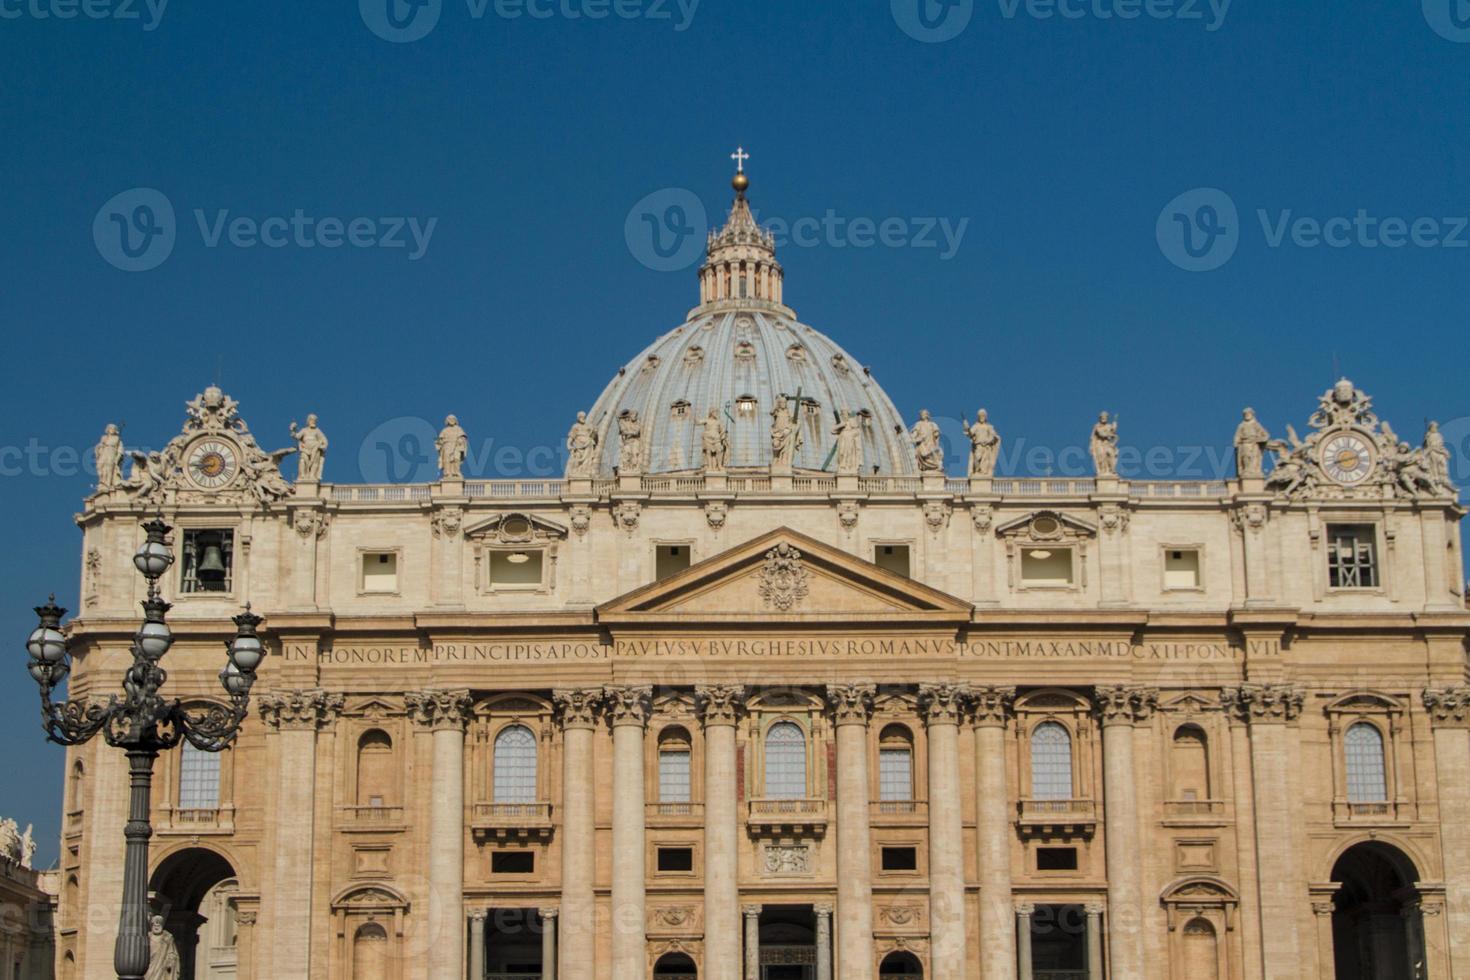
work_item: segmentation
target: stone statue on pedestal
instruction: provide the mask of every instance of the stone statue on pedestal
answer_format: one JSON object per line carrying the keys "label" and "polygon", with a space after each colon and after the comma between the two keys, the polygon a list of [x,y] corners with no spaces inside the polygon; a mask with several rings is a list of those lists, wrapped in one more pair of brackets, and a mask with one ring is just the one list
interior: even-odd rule
{"label": "stone statue on pedestal", "polygon": [[1427,460],[1427,465],[1431,478],[1441,487],[1448,491],[1453,489],[1449,466],[1451,455],[1437,421],[1430,421],[1427,425],[1423,446],[1423,452]]}
{"label": "stone statue on pedestal", "polygon": [[569,457],[567,476],[574,479],[592,479],[598,438],[596,430],[587,421],[586,412],[578,412],[575,422],[569,431],[566,441]]}
{"label": "stone statue on pedestal", "polygon": [[643,468],[642,426],[637,411],[627,410],[618,419],[620,443],[619,470],[620,475],[640,475]]}
{"label": "stone statue on pedestal", "polygon": [[326,436],[318,426],[318,417],[314,414],[308,414],[305,428],[298,428],[294,420],[290,425],[290,432],[297,443],[300,454],[298,458],[298,482],[320,482],[323,473],[325,454],[329,444]]}
{"label": "stone statue on pedestal", "polygon": [[178,980],[181,974],[181,962],[173,936],[164,929],[164,920],[162,916],[156,915],[150,919],[150,958],[145,980]]}
{"label": "stone statue on pedestal", "polygon": [[772,411],[771,439],[772,443],[772,468],[777,471],[789,473],[793,467],[795,458],[802,446],[802,433],[794,418],[789,402],[785,397],[778,397],[775,407]]}
{"label": "stone statue on pedestal", "polygon": [[122,482],[121,467],[124,450],[118,426],[114,424],[108,424],[101,439],[94,449],[94,456],[97,473],[97,492],[102,493],[109,492],[117,488]]}
{"label": "stone statue on pedestal", "polygon": [[854,417],[849,410],[843,410],[838,424],[832,431],[837,438],[836,453],[836,467],[838,475],[857,475],[861,469],[863,457],[862,434],[862,421]]}
{"label": "stone statue on pedestal", "polygon": [[975,477],[988,478],[993,477],[997,463],[1001,442],[1001,438],[996,428],[988,422],[988,411],[982,408],[977,414],[976,423],[966,426],[965,431],[971,442],[970,475]]}
{"label": "stone statue on pedestal", "polygon": [[1095,464],[1096,476],[1106,478],[1112,478],[1117,476],[1118,448],[1118,427],[1116,422],[1111,420],[1108,411],[1100,412],[1098,423],[1093,428],[1090,443],[1090,451]]}
{"label": "stone statue on pedestal", "polygon": [[916,460],[921,473],[943,473],[944,454],[939,426],[932,419],[929,410],[922,410],[919,419],[909,434],[916,451]]}
{"label": "stone statue on pedestal", "polygon": [[462,465],[467,456],[468,448],[467,434],[460,426],[456,416],[451,414],[446,418],[444,427],[435,442],[435,447],[438,452],[440,473],[443,480],[462,480]]}
{"label": "stone statue on pedestal", "polygon": [[699,423],[703,430],[701,439],[703,468],[707,472],[724,472],[727,462],[729,445],[728,432],[719,417],[717,409],[711,408],[706,419]]}
{"label": "stone statue on pedestal", "polygon": [[1270,440],[1270,435],[1257,419],[1253,409],[1247,407],[1243,412],[1243,419],[1237,428],[1234,439],[1234,446],[1236,451],[1237,475],[1242,478],[1263,478],[1264,455]]}

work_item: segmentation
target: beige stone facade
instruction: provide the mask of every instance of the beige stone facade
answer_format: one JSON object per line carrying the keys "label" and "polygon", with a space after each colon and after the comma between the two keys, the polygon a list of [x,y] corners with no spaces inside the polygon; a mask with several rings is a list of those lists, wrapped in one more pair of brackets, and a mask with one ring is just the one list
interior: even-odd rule
{"label": "beige stone facade", "polygon": [[14,820],[0,818],[0,975],[10,980],[52,980],[55,959],[54,920],[58,889],[58,874],[54,871],[42,871],[31,867],[35,847],[30,827],[21,835]]}
{"label": "beige stone facade", "polygon": [[[231,614],[250,601],[272,648],[238,744],[215,760],[164,757],[154,794],[153,887],[191,975],[292,980],[441,980],[494,977],[864,980],[893,977],[1153,980],[1470,977],[1470,691],[1457,498],[1430,475],[1436,446],[1409,457],[1350,383],[1323,396],[1307,443],[1280,444],[1276,473],[1208,484],[945,476],[894,458],[841,475],[750,450],[737,405],[713,467],[655,427],[663,417],[703,419],[706,405],[616,381],[605,399],[642,398],[637,467],[608,464],[619,404],[588,419],[599,438],[562,480],[484,481],[462,478],[395,487],[299,481],[283,490],[248,464],[255,442],[218,391],[196,400],[172,471],[99,491],[83,512],[84,602],[73,628],[74,696],[101,696],[116,688],[144,585],[129,564],[145,517],[161,509],[182,559],[164,584],[177,641],[165,661],[175,696],[213,698]],[[109,978],[127,785],[120,753],[96,744],[69,750],[58,961],[61,977]],[[819,350],[843,386],[844,371],[774,297],[743,291],[743,265],[724,267],[721,247],[751,251],[763,289],[778,281],[759,237],[713,245],[686,337],[709,336],[680,369],[749,353],[798,361]],[[777,387],[752,392],[762,419],[788,393]],[[859,408],[884,425],[890,405],[876,392]],[[810,428],[819,461],[833,441],[826,422]],[[890,442],[885,433],[862,448],[870,463]]]}

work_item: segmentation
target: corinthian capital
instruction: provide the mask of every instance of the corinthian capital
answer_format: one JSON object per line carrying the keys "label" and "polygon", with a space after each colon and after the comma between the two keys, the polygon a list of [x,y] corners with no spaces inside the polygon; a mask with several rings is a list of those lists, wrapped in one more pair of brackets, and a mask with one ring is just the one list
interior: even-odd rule
{"label": "corinthian capital", "polygon": [[1104,725],[1113,724],[1133,724],[1147,720],[1158,706],[1159,693],[1157,689],[1141,687],[1117,686],[1104,686],[1096,689],[1095,699],[1099,715]]}
{"label": "corinthian capital", "polygon": [[471,699],[468,690],[453,691],[428,690],[420,692],[405,693],[405,702],[410,718],[417,724],[436,731],[457,729],[462,731],[470,716]]}
{"label": "corinthian capital", "polygon": [[283,692],[259,697],[258,704],[262,718],[270,728],[282,730],[316,730],[330,724],[340,713],[345,703],[345,695],[318,689],[309,689]]}
{"label": "corinthian capital", "polygon": [[604,688],[604,709],[613,726],[628,725],[645,726],[651,712],[652,688],[647,686],[633,687],[619,687],[609,686]]}
{"label": "corinthian capital", "polygon": [[559,690],[553,691],[553,699],[557,712],[557,716],[563,729],[586,728],[595,728],[598,712],[603,702],[604,693],[601,688],[589,689]]}
{"label": "corinthian capital", "polygon": [[873,699],[876,689],[873,684],[842,684],[827,686],[827,700],[832,712],[836,725],[857,724],[866,725],[871,713]]}
{"label": "corinthian capital", "polygon": [[1453,688],[1427,689],[1422,693],[1423,702],[1431,717],[1432,724],[1436,727],[1470,727],[1470,687],[1453,687]]}
{"label": "corinthian capital", "polygon": [[960,684],[920,684],[919,689],[920,705],[928,725],[943,724],[958,724],[963,716],[966,702],[969,694],[968,686]]}
{"label": "corinthian capital", "polygon": [[1299,717],[1304,705],[1305,695],[1301,689],[1282,684],[1272,685],[1247,684],[1237,687],[1223,689],[1220,694],[1222,706],[1237,717],[1248,722],[1265,724],[1291,722]]}
{"label": "corinthian capital", "polygon": [[705,726],[720,725],[730,726],[737,724],[746,707],[746,688],[739,685],[718,685],[716,686],[697,686],[695,690],[697,709]]}
{"label": "corinthian capital", "polygon": [[1015,687],[982,686],[970,688],[970,707],[973,721],[977,727],[1004,727],[1010,715],[1016,693]]}

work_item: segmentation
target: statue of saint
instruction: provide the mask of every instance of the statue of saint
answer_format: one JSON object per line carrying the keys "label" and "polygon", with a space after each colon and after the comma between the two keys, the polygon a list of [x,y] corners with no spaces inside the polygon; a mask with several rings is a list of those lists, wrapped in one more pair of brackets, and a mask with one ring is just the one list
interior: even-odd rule
{"label": "statue of saint", "polygon": [[150,921],[149,947],[149,964],[144,980],[178,980],[181,974],[181,962],[173,936],[164,929],[164,918],[155,914]]}
{"label": "statue of saint", "polygon": [[109,492],[117,488],[122,482],[121,467],[124,451],[118,425],[108,424],[101,439],[94,449],[94,456],[97,473],[97,492],[102,493]]}
{"label": "statue of saint", "polygon": [[719,417],[717,409],[711,408],[706,418],[699,424],[703,429],[701,439],[703,467],[706,472],[724,472],[727,463],[729,446],[728,433]]}
{"label": "statue of saint", "polygon": [[34,868],[33,861],[37,846],[33,833],[33,825],[28,824],[20,839],[21,857],[21,867],[29,869]]}
{"label": "statue of saint", "polygon": [[996,428],[988,422],[988,411],[982,408],[977,414],[976,423],[966,426],[965,431],[971,442],[970,472],[971,476],[988,478],[994,475],[1001,444],[1001,438]]}
{"label": "statue of saint", "polygon": [[1423,452],[1427,460],[1430,476],[1440,487],[1447,491],[1452,490],[1454,485],[1451,480],[1449,466],[1451,455],[1437,421],[1430,421],[1427,426],[1423,447]]}
{"label": "statue of saint", "polygon": [[445,425],[434,442],[438,455],[441,480],[462,480],[462,465],[468,454],[468,441],[466,432],[461,428],[455,415],[446,416]]}
{"label": "statue of saint", "polygon": [[298,428],[294,420],[290,425],[290,432],[297,443],[300,454],[298,460],[298,482],[320,482],[323,472],[325,453],[328,447],[328,439],[318,426],[318,417],[314,414],[308,414],[305,428]]}
{"label": "statue of saint", "polygon": [[1270,439],[1269,434],[1257,419],[1253,409],[1247,407],[1243,412],[1243,419],[1237,428],[1234,439],[1238,476],[1242,478],[1259,478],[1263,476],[1264,455]]}
{"label": "statue of saint", "polygon": [[850,410],[843,410],[838,424],[831,432],[837,437],[836,458],[837,475],[857,475],[861,470],[863,458],[863,432],[861,419],[854,418]]}
{"label": "statue of saint", "polygon": [[922,410],[918,421],[909,434],[916,451],[916,460],[921,473],[943,473],[944,454],[939,426],[932,419],[929,410]]}
{"label": "statue of saint", "polygon": [[771,436],[773,459],[773,469],[789,473],[794,465],[794,459],[801,449],[803,438],[801,431],[795,420],[790,404],[786,398],[779,396],[772,412]]}
{"label": "statue of saint", "polygon": [[1093,428],[1090,443],[1090,451],[1095,464],[1097,477],[1115,477],[1117,473],[1118,451],[1118,428],[1116,422],[1110,420],[1109,412],[1100,412],[1098,423]]}
{"label": "statue of saint", "polygon": [[598,443],[597,431],[587,421],[586,412],[578,412],[576,419],[567,436],[566,444],[569,454],[568,477],[578,479],[592,479],[595,463],[595,453]]}
{"label": "statue of saint", "polygon": [[620,443],[619,472],[623,475],[641,475],[643,464],[642,427],[636,411],[627,410],[618,417]]}

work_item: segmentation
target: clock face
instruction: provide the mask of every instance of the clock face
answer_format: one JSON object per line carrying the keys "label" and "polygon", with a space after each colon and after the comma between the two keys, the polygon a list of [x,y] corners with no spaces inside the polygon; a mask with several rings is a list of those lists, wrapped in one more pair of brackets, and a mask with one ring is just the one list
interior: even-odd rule
{"label": "clock face", "polygon": [[236,448],[229,442],[217,439],[205,439],[194,444],[187,453],[186,470],[191,480],[202,489],[218,489],[230,483],[238,471],[238,458]]}
{"label": "clock face", "polygon": [[1320,460],[1322,468],[1330,479],[1344,486],[1352,486],[1362,483],[1372,474],[1376,459],[1374,447],[1366,438],[1355,432],[1345,431],[1328,435],[1323,442]]}

